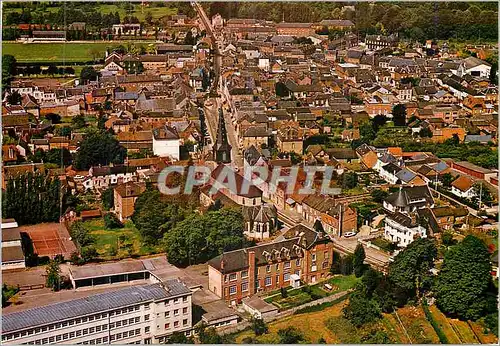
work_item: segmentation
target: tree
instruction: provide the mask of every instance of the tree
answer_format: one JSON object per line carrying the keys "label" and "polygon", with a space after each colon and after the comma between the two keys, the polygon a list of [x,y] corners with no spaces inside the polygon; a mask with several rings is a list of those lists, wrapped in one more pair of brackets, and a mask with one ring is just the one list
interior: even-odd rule
{"label": "tree", "polygon": [[7,98],[7,102],[11,105],[20,105],[22,101],[22,97],[19,93],[18,91],[14,91],[8,95]]}
{"label": "tree", "polygon": [[282,82],[276,82],[275,87],[275,92],[277,96],[282,97],[288,97],[290,94],[288,89],[284,83]]}
{"label": "tree", "polygon": [[354,272],[356,277],[360,277],[362,276],[365,269],[366,268],[364,263],[365,257],[366,257],[364,248],[362,244],[358,244],[355,249],[354,255],[353,258],[353,262]]}
{"label": "tree", "polygon": [[347,172],[343,174],[342,185],[343,188],[346,189],[351,189],[357,186],[358,182],[358,175],[354,172]]}
{"label": "tree", "polygon": [[107,210],[108,210],[114,207],[114,188],[110,187],[103,191],[103,192],[101,195],[102,204],[104,209]]}
{"label": "tree", "polygon": [[423,138],[431,138],[433,137],[433,133],[430,129],[429,127],[423,127],[419,132],[419,136]]}
{"label": "tree", "polygon": [[253,332],[254,330],[255,335],[259,336],[268,332],[268,327],[264,320],[261,318],[252,318],[251,320],[252,328]]}
{"label": "tree", "polygon": [[387,117],[385,115],[381,114],[377,114],[373,119],[372,122],[372,126],[375,132],[378,132],[379,129],[385,125],[387,121]]}
{"label": "tree", "polygon": [[88,246],[86,246],[81,249],[81,257],[84,263],[87,263],[93,260],[98,257],[98,253],[94,246],[90,245]]}
{"label": "tree", "polygon": [[304,341],[304,336],[302,332],[298,329],[296,327],[290,326],[283,329],[279,329],[277,333],[280,339],[280,343],[283,344],[297,344],[302,341]]}
{"label": "tree", "polygon": [[78,169],[88,169],[92,166],[99,165],[107,166],[111,163],[118,164],[123,163],[126,155],[126,149],[120,145],[118,141],[109,133],[102,130],[89,130],[86,137],[82,141],[75,158],[75,167]]}
{"label": "tree", "polygon": [[100,74],[99,72],[95,70],[92,66],[85,66],[81,71],[80,76],[80,80],[82,84],[86,84],[90,81],[94,81],[97,80],[97,79]]}
{"label": "tree", "polygon": [[197,326],[196,329],[200,343],[203,344],[221,344],[225,343],[225,341],[223,337],[218,334],[217,333],[214,327],[206,328],[206,325],[202,323],[202,324]]}
{"label": "tree", "polygon": [[443,173],[445,174],[441,175],[440,179],[444,187],[449,188],[450,188],[452,183],[454,180],[454,178],[452,174],[448,172],[449,173]]}
{"label": "tree", "polygon": [[123,224],[114,213],[110,212],[104,215],[104,223],[106,228],[108,229],[112,229],[123,228],[124,226]]}
{"label": "tree", "polygon": [[50,64],[47,69],[47,74],[51,75],[52,76],[58,73],[58,69],[56,65],[54,64]]}
{"label": "tree", "polygon": [[85,127],[86,125],[85,118],[82,114],[78,114],[72,118],[72,124],[75,129],[80,129]]}
{"label": "tree", "polygon": [[436,300],[437,306],[445,313],[452,316],[468,320],[475,320],[491,312],[495,311],[496,303],[496,295],[491,276],[491,270],[490,255],[487,247],[482,240],[469,234],[463,241],[449,249],[445,254],[443,263],[437,279],[435,290]]}
{"label": "tree", "polygon": [[381,203],[388,197],[388,192],[380,189],[376,189],[371,192],[371,196],[374,202]]}
{"label": "tree", "polygon": [[72,224],[71,224],[69,232],[71,236],[73,241],[78,245],[78,247],[82,248],[91,244],[94,242],[94,239],[90,232],[84,225],[81,221],[76,221]]}
{"label": "tree", "polygon": [[150,26],[152,23],[153,17],[151,11],[147,11],[145,16],[145,20]]}
{"label": "tree", "polygon": [[446,231],[442,233],[441,240],[443,245],[447,246],[451,246],[456,244],[456,240],[453,238],[453,234],[451,232],[447,231]]}
{"label": "tree", "polygon": [[172,334],[168,339],[166,343],[169,344],[194,344],[194,341],[191,336],[190,338],[186,337],[185,333],[176,331],[172,333]]}
{"label": "tree", "polygon": [[13,76],[16,75],[16,70],[17,62],[14,56],[12,55],[4,54],[2,57],[2,90],[5,90]]}
{"label": "tree", "polygon": [[53,113],[49,113],[45,115],[45,118],[50,121],[51,121],[52,124],[59,124],[61,121],[61,116],[59,114]]}
{"label": "tree", "polygon": [[376,137],[376,133],[370,121],[366,121],[362,123],[361,123],[359,127],[360,134],[362,142],[367,143],[371,143]]}
{"label": "tree", "polygon": [[225,251],[232,251],[250,245],[243,235],[243,218],[240,210],[224,208],[220,210],[206,213],[201,215],[195,213],[191,214],[184,220],[178,223],[169,231],[165,233],[164,239],[165,249],[169,262],[175,265],[182,266],[204,262],[223,253]]}
{"label": "tree", "polygon": [[60,264],[59,262],[55,260],[51,260],[47,266],[46,269],[46,275],[47,273],[46,282],[46,286],[50,288],[54,291],[58,291],[60,289],[62,280],[61,277]]}
{"label": "tree", "polygon": [[420,295],[423,291],[428,290],[431,282],[430,270],[434,265],[434,260],[437,254],[437,250],[434,241],[428,238],[420,238],[409,244],[408,247],[399,253],[389,267],[389,280],[394,284],[395,290],[399,304],[404,304],[411,298]]}
{"label": "tree", "polygon": [[394,106],[392,110],[393,120],[395,126],[406,126],[406,117],[407,113],[406,110],[406,106],[403,104],[398,104]]}
{"label": "tree", "polygon": [[365,324],[373,322],[381,317],[381,311],[379,306],[374,300],[370,299],[361,292],[359,291],[355,291],[350,295],[348,304],[342,309],[343,314],[345,318],[349,320],[354,326],[359,327]]}

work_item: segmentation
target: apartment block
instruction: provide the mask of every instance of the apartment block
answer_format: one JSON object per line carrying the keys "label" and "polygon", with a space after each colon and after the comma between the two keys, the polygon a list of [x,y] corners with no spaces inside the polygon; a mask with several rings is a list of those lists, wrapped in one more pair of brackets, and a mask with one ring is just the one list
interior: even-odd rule
{"label": "apartment block", "polygon": [[91,295],[86,297],[4,314],[2,318],[2,344],[92,344],[153,344],[164,343],[173,332],[183,332],[190,336],[192,328],[192,309],[191,300],[192,292],[179,280],[175,279],[156,284],[134,286],[105,293]]}

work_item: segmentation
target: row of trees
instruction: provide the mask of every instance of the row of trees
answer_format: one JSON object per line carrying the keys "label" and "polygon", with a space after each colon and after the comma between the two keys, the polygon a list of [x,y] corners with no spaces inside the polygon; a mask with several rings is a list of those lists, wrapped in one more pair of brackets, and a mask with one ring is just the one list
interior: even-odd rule
{"label": "row of trees", "polygon": [[32,224],[44,222],[54,222],[59,220],[60,212],[65,210],[70,204],[65,188],[61,186],[59,178],[40,173],[28,173],[12,178],[7,180],[6,188],[2,200],[2,209],[4,218],[14,218],[20,225],[27,224]]}
{"label": "row of trees", "polygon": [[367,34],[381,34],[398,33],[402,36],[410,39],[422,41],[429,38],[442,39],[483,39],[496,41],[498,36],[497,29],[497,17],[498,9],[495,3],[486,3],[416,2],[401,4],[386,2],[359,2],[354,5],[355,12],[345,7],[343,3],[325,2],[276,4],[271,2],[251,2],[242,4],[232,3],[218,3],[214,2],[207,6],[211,15],[219,13],[226,18],[254,18],[270,20],[277,22],[284,20],[288,22],[316,22],[326,19],[345,19],[352,20],[356,25],[356,31],[363,36]]}

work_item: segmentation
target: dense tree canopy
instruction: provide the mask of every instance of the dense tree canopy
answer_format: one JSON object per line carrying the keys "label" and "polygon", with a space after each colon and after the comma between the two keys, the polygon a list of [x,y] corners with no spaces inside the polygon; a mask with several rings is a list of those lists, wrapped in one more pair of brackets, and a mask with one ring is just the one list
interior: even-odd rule
{"label": "dense tree canopy", "polygon": [[442,311],[446,313],[459,318],[476,320],[487,313],[495,310],[496,302],[496,291],[493,286],[490,271],[491,271],[490,254],[484,242],[474,236],[470,235],[457,245],[451,247],[445,254],[444,260],[437,281],[435,289],[437,304]]}
{"label": "dense tree canopy", "polygon": [[118,141],[109,133],[101,130],[93,130],[88,132],[86,136],[81,143],[75,159],[75,167],[78,169],[88,169],[92,166],[99,165],[104,165],[123,163],[126,155],[126,149],[120,145]]}
{"label": "dense tree canopy", "polygon": [[165,233],[164,239],[167,256],[170,262],[176,265],[183,266],[197,263],[201,263],[219,255],[224,251],[229,251],[241,248],[250,245],[243,235],[243,219],[241,211],[233,209],[220,209],[222,210],[208,212],[202,215],[194,213],[188,216],[185,220],[178,223],[168,232]]}
{"label": "dense tree canopy", "polygon": [[31,224],[43,222],[54,222],[59,220],[60,212],[65,210],[67,206],[67,196],[65,188],[61,186],[60,178],[41,174],[36,174],[28,173],[8,180],[5,191],[2,195],[2,209],[4,218],[14,218],[20,225],[25,224]]}
{"label": "dense tree canopy", "polygon": [[426,238],[420,238],[409,244],[408,247],[399,253],[389,267],[389,279],[394,285],[396,289],[400,303],[405,303],[408,299],[418,295],[429,288],[431,276],[429,270],[433,268],[435,259],[437,254],[437,250],[433,240]]}

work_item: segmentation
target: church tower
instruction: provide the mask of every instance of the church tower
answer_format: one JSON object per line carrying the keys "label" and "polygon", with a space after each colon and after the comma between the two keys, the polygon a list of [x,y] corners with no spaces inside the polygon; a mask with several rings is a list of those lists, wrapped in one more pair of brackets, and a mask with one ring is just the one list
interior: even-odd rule
{"label": "church tower", "polygon": [[213,154],[215,162],[222,163],[231,163],[231,146],[228,141],[227,133],[222,108],[219,108],[219,115],[217,132],[216,136],[216,140],[213,148],[214,152]]}

